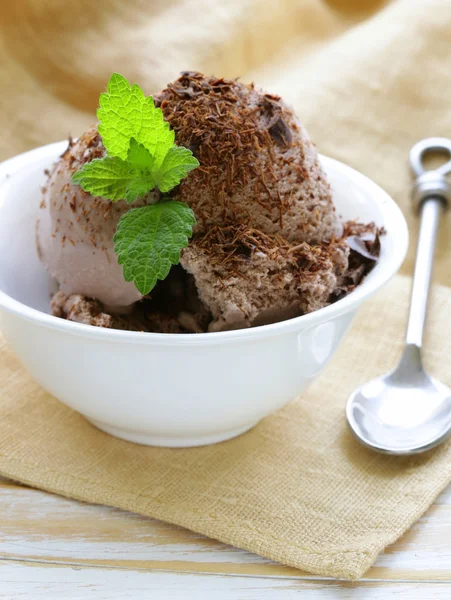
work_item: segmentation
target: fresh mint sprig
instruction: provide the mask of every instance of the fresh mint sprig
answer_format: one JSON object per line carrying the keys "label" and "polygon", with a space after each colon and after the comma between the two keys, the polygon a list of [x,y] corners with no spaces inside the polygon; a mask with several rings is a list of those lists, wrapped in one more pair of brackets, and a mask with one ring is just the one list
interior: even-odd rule
{"label": "fresh mint sprig", "polygon": [[[143,197],[157,187],[163,194],[176,187],[185,176],[200,164],[189,149],[176,145],[174,132],[165,120],[161,109],[155,107],[152,97],[146,96],[137,84],[131,85],[123,76],[116,73],[109,80],[107,92],[101,94],[97,114],[99,121],[98,130],[108,155],[84,164],[72,177],[72,182],[81,186],[85,192],[116,202],[124,199],[129,203]],[[181,249],[187,246],[195,221],[194,212],[182,202],[169,201],[163,198],[160,202],[131,210],[124,214],[119,221],[114,239],[114,247],[126,281],[133,281],[140,293],[146,296],[160,279],[164,279],[168,275],[171,265],[179,263]]]}

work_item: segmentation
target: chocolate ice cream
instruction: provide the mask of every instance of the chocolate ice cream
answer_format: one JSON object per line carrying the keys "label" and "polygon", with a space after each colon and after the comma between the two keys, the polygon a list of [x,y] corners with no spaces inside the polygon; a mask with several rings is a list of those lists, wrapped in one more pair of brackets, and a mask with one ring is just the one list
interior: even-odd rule
{"label": "chocolate ice cream", "polygon": [[234,80],[209,78],[197,73],[185,73],[155,99],[173,128],[180,143],[192,150],[202,165],[181,183],[177,196],[193,208],[198,222],[198,230],[206,231],[211,226],[233,223],[245,223],[267,234],[280,234],[290,241],[317,243],[341,236],[343,228],[332,201],[330,187],[319,162],[316,149],[291,108],[277,96],[266,94],[252,85],[246,85]]}
{"label": "chocolate ice cream", "polygon": [[[132,283],[125,282],[112,247],[112,237],[119,218],[130,207],[124,202],[113,203],[86,193],[69,181],[80,164],[104,155],[104,149],[96,128],[91,129],[66,151],[49,176],[43,211],[38,227],[38,245],[43,262],[61,286],[52,303],[52,310],[57,316],[102,327],[171,333],[226,330],[254,326],[298,316],[322,308],[352,290],[373,265],[378,253],[378,233],[374,226],[344,225],[336,213],[328,182],[319,162],[315,146],[291,109],[280,98],[234,80],[213,78],[190,72],[183,75],[154,98],[180,143],[191,150],[201,164],[171,192],[172,198],[187,203],[193,210],[198,221],[188,247],[182,250],[180,264],[143,299]],[[152,192],[133,206],[156,202],[159,192]]]}
{"label": "chocolate ice cream", "polygon": [[[113,203],[100,197],[93,197],[71,182],[71,177],[82,164],[104,156],[105,151],[96,127],[92,127],[75,142],[70,141],[66,152],[62,155],[49,174],[44,190],[41,213],[37,225],[37,244],[40,257],[53,278],[57,280],[62,291],[68,294],[78,294],[97,299],[116,312],[123,310],[142,298],[133,284],[124,280],[122,270],[113,251],[113,237],[119,218],[131,207],[124,201]],[[144,198],[134,203],[134,207],[157,202],[159,194],[154,190]]]}

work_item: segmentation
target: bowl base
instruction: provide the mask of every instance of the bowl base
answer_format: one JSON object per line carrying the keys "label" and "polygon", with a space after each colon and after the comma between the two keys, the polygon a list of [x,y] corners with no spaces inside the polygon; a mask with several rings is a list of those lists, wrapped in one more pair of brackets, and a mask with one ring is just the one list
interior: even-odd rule
{"label": "bowl base", "polygon": [[236,437],[248,431],[258,423],[254,422],[243,427],[208,435],[187,437],[181,436],[163,436],[151,435],[135,431],[119,428],[94,420],[88,419],[90,423],[99,429],[115,437],[143,445],[174,448],[202,446],[222,442]]}

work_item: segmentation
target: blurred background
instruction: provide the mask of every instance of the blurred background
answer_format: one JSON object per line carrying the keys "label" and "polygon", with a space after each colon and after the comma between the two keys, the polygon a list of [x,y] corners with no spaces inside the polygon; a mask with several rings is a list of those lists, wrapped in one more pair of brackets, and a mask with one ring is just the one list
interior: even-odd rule
{"label": "blurred background", "polygon": [[[98,98],[112,72],[119,72],[151,94],[160,90],[183,70],[197,70],[220,77],[240,77],[243,82],[252,81],[292,103],[320,151],[352,165],[382,185],[403,207],[414,235],[418,224],[409,207],[410,175],[407,163],[408,149],[419,139],[430,135],[451,136],[451,0],[79,0],[70,3],[59,0],[2,0],[0,10],[0,159],[71,135],[75,137],[94,122]],[[437,271],[439,281],[450,284],[450,254],[444,245],[451,232],[449,221],[443,231]],[[414,254],[412,246],[403,271],[410,270]]]}

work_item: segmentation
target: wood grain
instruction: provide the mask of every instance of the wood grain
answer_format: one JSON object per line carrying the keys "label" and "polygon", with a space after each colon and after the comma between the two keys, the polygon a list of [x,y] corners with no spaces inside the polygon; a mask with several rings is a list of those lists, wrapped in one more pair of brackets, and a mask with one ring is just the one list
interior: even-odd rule
{"label": "wood grain", "polygon": [[361,581],[354,584],[323,579],[276,563],[164,523],[111,508],[84,504],[25,487],[6,480],[0,480],[0,598],[19,598],[27,596],[38,599],[55,597],[82,598],[88,591],[92,598],[148,598],[149,589],[164,594],[164,599],[193,598],[290,598],[302,591],[306,600],[327,598],[334,599],[361,598],[363,593],[366,600],[384,599],[395,593],[402,597],[417,599],[451,598],[451,487],[442,494],[423,518],[418,521],[403,538],[384,552]]}
{"label": "wood grain", "polygon": [[313,600],[384,600],[394,597],[405,598],[411,600],[433,600],[449,598],[450,587],[446,584],[436,584],[430,587],[426,584],[394,583],[390,582],[382,587],[374,583],[342,584],[329,581],[324,582],[294,581],[283,579],[273,579],[269,580],[258,578],[209,576],[201,578],[185,574],[174,574],[147,572],[132,573],[128,571],[110,571],[102,569],[80,571],[64,567],[53,567],[37,569],[34,565],[0,565],[0,582],[10,591],[4,594],[0,588],[0,598],[46,600],[50,598],[86,600],[86,597],[95,598],[146,600],[153,598],[168,600],[222,600],[229,598],[244,600],[288,600],[292,599]]}

